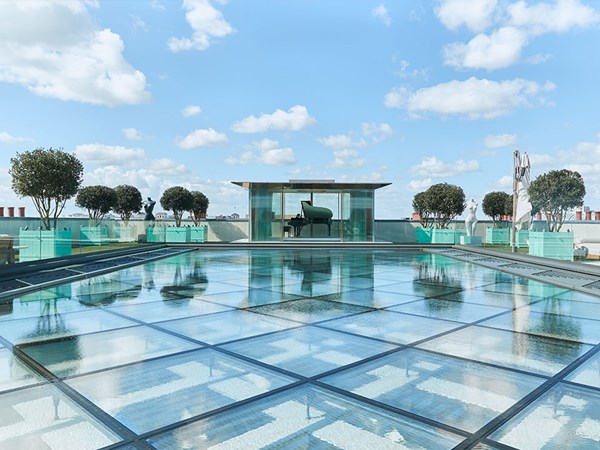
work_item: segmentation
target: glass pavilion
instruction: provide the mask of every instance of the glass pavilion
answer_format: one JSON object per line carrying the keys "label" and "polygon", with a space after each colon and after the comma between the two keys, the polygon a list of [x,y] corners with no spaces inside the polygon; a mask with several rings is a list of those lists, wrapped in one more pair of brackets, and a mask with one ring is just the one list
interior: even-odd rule
{"label": "glass pavilion", "polygon": [[[231,182],[249,190],[249,241],[276,241],[304,239],[328,240],[346,242],[350,241],[369,242],[374,241],[374,191],[392,183],[337,183],[333,180],[289,180],[289,182]],[[306,210],[311,207],[319,213],[331,214],[331,219],[310,219],[311,212]]]}

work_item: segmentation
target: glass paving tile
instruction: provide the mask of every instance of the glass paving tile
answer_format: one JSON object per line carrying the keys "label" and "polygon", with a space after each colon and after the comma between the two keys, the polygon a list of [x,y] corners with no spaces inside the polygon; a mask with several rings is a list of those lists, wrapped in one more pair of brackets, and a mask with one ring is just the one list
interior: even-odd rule
{"label": "glass paving tile", "polygon": [[495,292],[517,293],[520,295],[524,295],[528,296],[533,300],[556,296],[568,292],[568,290],[564,288],[520,277],[519,282],[503,282],[485,286],[483,289]]}
{"label": "glass paving tile", "polygon": [[341,292],[352,290],[350,287],[343,286],[337,281],[325,281],[304,283],[282,286],[278,288],[272,288],[273,291],[299,296],[308,297],[315,297],[319,296],[337,294]]}
{"label": "glass paving tile", "polygon": [[600,353],[598,353],[583,364],[565,378],[566,380],[598,388],[600,388]]}
{"label": "glass paving tile", "polygon": [[39,383],[45,380],[28,367],[16,356],[8,349],[0,347],[0,392],[29,385]]}
{"label": "glass paving tile", "polygon": [[134,304],[109,308],[115,312],[148,323],[201,315],[230,310],[233,308],[222,305],[194,299],[173,299],[160,302],[156,302],[140,304]]}
{"label": "glass paving tile", "polygon": [[257,313],[271,315],[276,317],[308,323],[312,323],[333,318],[356,314],[372,310],[369,308],[353,305],[334,302],[318,299],[302,299],[292,301],[252,308],[251,311]]}
{"label": "glass paving tile", "polygon": [[507,310],[506,308],[500,308],[489,306],[473,304],[464,304],[466,303],[440,299],[435,299],[431,298],[388,308],[388,310],[404,313],[412,314],[439,319],[453,320],[468,323],[492,316]]}
{"label": "glass paving tile", "polygon": [[526,375],[411,349],[407,349],[323,378],[323,382],[354,393],[470,432],[474,432],[510,407],[523,397],[543,383],[545,379]]}
{"label": "glass paving tile", "polygon": [[395,348],[395,345],[384,343],[309,326],[305,326],[300,328],[224,345],[225,349],[298,374],[309,377],[334,369]]}
{"label": "glass paving tile", "polygon": [[0,396],[0,448],[5,449],[70,450],[76,448],[80,450],[95,449],[119,442],[121,438],[106,428],[52,385],[44,385],[6,393]]}
{"label": "glass paving tile", "polygon": [[573,301],[591,303],[600,304],[600,296],[593,295],[575,291],[565,291],[554,296],[555,298],[565,300],[569,300]]}
{"label": "glass paving tile", "polygon": [[210,349],[197,350],[199,351],[159,359],[124,367],[70,379],[67,383],[118,420],[137,433],[143,433],[258,395],[294,382],[293,379],[225,355]]}
{"label": "glass paving tile", "polygon": [[197,297],[198,299],[238,308],[245,308],[262,305],[297,299],[301,297],[285,294],[274,291],[263,289],[246,289],[248,290],[237,291],[220,294],[204,295]]}
{"label": "glass paving tile", "polygon": [[320,298],[347,304],[352,304],[374,308],[383,308],[412,301],[419,298],[418,296],[382,291],[375,289],[357,289],[342,292],[336,294],[319,297]]}
{"label": "glass paving tile", "polygon": [[583,301],[571,300],[558,297],[546,299],[531,305],[531,310],[543,313],[551,313],[569,317],[569,316],[596,320],[600,321],[600,302],[596,303],[592,303]]}
{"label": "glass paving tile", "polygon": [[473,290],[467,290],[439,296],[440,299],[454,301],[469,304],[474,304],[498,307],[511,309],[527,305],[534,301],[538,300],[538,298],[530,297],[524,292],[517,291],[513,293],[488,291],[484,289],[475,289]]}
{"label": "glass paving tile", "polygon": [[600,342],[600,321],[549,313],[544,313],[529,311],[525,308],[519,308],[514,311],[480,323],[479,325],[519,332],[523,332],[560,339],[595,344]]}
{"label": "glass paving tile", "polygon": [[156,324],[161,328],[211,344],[216,344],[285,329],[301,325],[297,323],[272,317],[264,316],[249,312],[236,310],[227,312],[170,321]]}
{"label": "glass paving tile", "polygon": [[368,337],[372,337],[402,344],[407,344],[439,334],[458,327],[463,326],[459,323],[410,315],[387,311],[374,311],[346,318],[338,319],[326,322],[319,325],[327,328],[346,331]]}
{"label": "glass paving tile", "polygon": [[570,385],[559,383],[500,428],[489,437],[495,441],[518,448],[535,450],[594,449],[600,449],[600,392]]}
{"label": "glass paving tile", "polygon": [[422,343],[418,347],[438,352],[523,370],[545,375],[552,376],[559,372],[569,364],[592,348],[590,345],[583,344],[570,341],[563,341],[521,333],[471,326],[464,329],[453,332],[441,337]]}
{"label": "glass paving tile", "polygon": [[198,344],[143,326],[138,326],[122,330],[116,330],[88,335],[77,336],[72,338],[39,344],[30,345],[22,347],[22,351],[59,377],[66,377],[137,361],[200,348]]}
{"label": "glass paving tile", "polygon": [[[17,298],[12,298],[0,300],[0,323],[16,319],[36,317],[80,311],[87,311],[95,307],[80,303],[70,298],[70,288],[67,296],[56,295],[57,288],[53,288],[27,294]],[[3,326],[4,325],[0,325],[0,332]]]}
{"label": "glass paving tile", "polygon": [[421,298],[435,297],[455,292],[462,288],[459,286],[444,286],[422,283],[418,281],[406,281],[406,282],[391,284],[379,287],[378,291],[395,293],[414,296]]}
{"label": "glass paving tile", "polygon": [[132,326],[137,324],[101,310],[95,309],[89,311],[50,315],[10,321],[2,324],[0,328],[0,335],[15,345],[62,338],[88,333]]}
{"label": "glass paving tile", "polygon": [[241,450],[267,448],[324,450],[333,448],[362,450],[371,449],[391,450],[422,449],[449,449],[461,442],[463,438],[436,428],[329,392],[323,389],[303,386],[276,395],[267,399],[253,402],[235,409],[168,432],[149,439],[150,443],[158,449],[184,448],[188,449]]}

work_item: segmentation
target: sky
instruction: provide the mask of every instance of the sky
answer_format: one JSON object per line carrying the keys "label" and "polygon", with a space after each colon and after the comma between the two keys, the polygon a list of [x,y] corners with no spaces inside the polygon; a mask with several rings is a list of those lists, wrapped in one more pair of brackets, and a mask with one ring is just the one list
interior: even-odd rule
{"label": "sky", "polygon": [[[445,182],[462,187],[466,196],[480,202],[489,191],[512,191],[513,151],[517,149],[530,155],[532,179],[553,169],[577,170],[583,177],[587,192],[584,204],[600,211],[600,57],[600,2],[577,0],[416,0],[412,1],[328,0],[171,0],[67,1],[1,0],[0,5],[0,206],[26,206],[29,217],[37,215],[30,199],[19,199],[11,188],[10,159],[27,150],[54,147],[76,154],[85,166],[83,186],[133,184],[146,197],[158,199],[166,188],[177,185],[203,192],[210,200],[208,215],[247,214],[249,193],[230,181],[286,181],[290,179],[333,179],[339,182],[392,182],[376,192],[376,219],[410,217],[413,197],[433,184]],[[64,213],[83,212],[70,199]]]}

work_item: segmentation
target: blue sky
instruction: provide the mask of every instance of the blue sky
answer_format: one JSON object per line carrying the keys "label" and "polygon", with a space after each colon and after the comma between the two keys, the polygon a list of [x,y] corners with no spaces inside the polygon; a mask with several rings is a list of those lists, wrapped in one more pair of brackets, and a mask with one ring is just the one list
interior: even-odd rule
{"label": "blue sky", "polygon": [[[512,151],[517,148],[530,154],[533,178],[550,170],[566,168],[581,172],[587,187],[586,205],[600,210],[600,158],[599,85],[600,3],[580,0],[534,1],[490,0],[405,1],[334,0],[57,1],[0,1],[0,194],[3,206],[27,206],[28,215],[36,215],[30,200],[17,198],[10,188],[9,161],[16,153],[40,147],[61,147],[78,155],[85,167],[84,185],[134,184],[144,195],[158,199],[166,188],[177,185],[204,192],[210,199],[209,215],[247,213],[247,192],[229,181],[286,181],[291,178],[330,179],[348,182],[392,182],[376,194],[376,215],[380,218],[409,217],[413,195],[436,183],[447,182],[462,187],[467,197],[480,201],[486,193],[497,190],[511,191]],[[70,201],[65,213],[81,212]]]}

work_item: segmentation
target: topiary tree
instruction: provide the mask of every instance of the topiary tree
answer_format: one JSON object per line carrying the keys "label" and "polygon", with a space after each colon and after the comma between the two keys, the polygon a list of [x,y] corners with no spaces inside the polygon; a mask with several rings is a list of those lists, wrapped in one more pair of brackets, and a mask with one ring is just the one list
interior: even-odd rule
{"label": "topiary tree", "polygon": [[98,226],[107,213],[114,207],[117,198],[114,189],[106,186],[98,185],[92,185],[80,189],[76,197],[75,204],[79,207],[87,210],[92,226]]}
{"label": "topiary tree", "polygon": [[412,202],[413,210],[419,214],[420,218],[420,225],[424,228],[430,228],[433,222],[432,212],[428,209],[427,194],[426,192],[420,192],[415,195]]}
{"label": "topiary tree", "polygon": [[209,200],[202,192],[196,191],[192,191],[193,203],[190,212],[195,225],[197,226],[202,215],[205,215],[209,205]]}
{"label": "topiary tree", "polygon": [[438,228],[447,228],[450,221],[464,212],[465,206],[465,196],[463,191],[460,187],[446,183],[440,183],[431,186],[426,192],[425,201],[428,209],[433,215],[435,223]]}
{"label": "topiary tree", "polygon": [[192,210],[193,204],[193,197],[190,191],[180,186],[176,186],[166,189],[160,199],[160,203],[163,208],[167,210],[172,210],[174,215],[175,221],[177,227],[181,226],[181,222],[184,212]]}
{"label": "topiary tree", "polygon": [[[487,194],[483,197],[482,208],[485,215],[492,217],[494,229],[498,226],[498,222],[502,215],[512,214],[512,196],[505,192],[499,191],[495,191]],[[510,205],[510,213],[507,207]]]}
{"label": "topiary tree", "polygon": [[565,169],[550,171],[536,178],[531,184],[528,190],[531,202],[536,208],[545,213],[549,223],[549,227],[550,231],[559,231],[567,215],[567,211],[578,206],[582,206],[586,191],[583,179],[578,172]]}
{"label": "topiary tree", "polygon": [[140,191],[135,186],[129,185],[120,185],[114,188],[116,195],[116,200],[113,211],[119,214],[124,223],[126,227],[133,214],[141,212],[142,206],[142,197]]}
{"label": "topiary tree", "polygon": [[12,189],[20,197],[31,197],[42,223],[42,228],[48,230],[57,228],[58,218],[64,208],[66,201],[76,194],[82,182],[83,172],[83,165],[75,155],[67,153],[61,149],[50,149],[39,148],[21,153],[17,153],[16,157],[11,158],[11,168],[9,172],[12,177]]}

